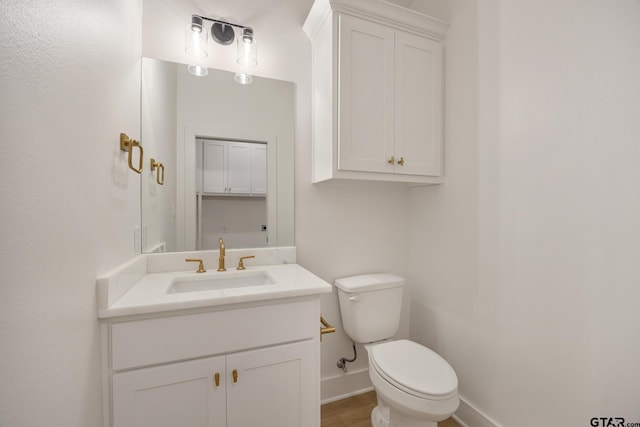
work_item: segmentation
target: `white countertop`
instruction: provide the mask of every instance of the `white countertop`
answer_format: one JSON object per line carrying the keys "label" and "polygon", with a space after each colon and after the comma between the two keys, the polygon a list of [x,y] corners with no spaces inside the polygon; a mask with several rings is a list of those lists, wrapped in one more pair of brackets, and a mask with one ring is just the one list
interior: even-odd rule
{"label": "white countertop", "polygon": [[274,265],[261,265],[247,268],[244,272],[249,273],[259,271],[265,271],[275,282],[271,284],[179,293],[167,293],[176,278],[184,279],[194,277],[200,279],[212,278],[218,275],[225,275],[244,274],[233,270],[222,273],[210,270],[206,273],[187,272],[183,271],[151,273],[145,274],[119,298],[108,306],[99,308],[98,317],[105,318],[152,313],[253,302],[313,295],[331,292],[332,288],[327,282],[321,279],[298,264],[278,264]]}

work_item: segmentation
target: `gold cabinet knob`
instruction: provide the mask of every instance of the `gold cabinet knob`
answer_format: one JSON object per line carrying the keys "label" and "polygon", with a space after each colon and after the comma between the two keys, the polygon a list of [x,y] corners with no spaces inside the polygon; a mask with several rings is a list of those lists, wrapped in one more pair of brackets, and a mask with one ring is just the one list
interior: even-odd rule
{"label": "gold cabinet knob", "polygon": [[388,160],[388,164],[389,164],[393,165],[395,162],[395,157],[393,156]]}
{"label": "gold cabinet knob", "polygon": [[214,378],[215,386],[218,387],[220,386],[220,374],[216,372],[214,375]]}
{"label": "gold cabinet knob", "polygon": [[403,157],[401,157],[400,160],[397,161],[398,164],[402,166],[403,166],[405,162]]}
{"label": "gold cabinet knob", "polygon": [[236,369],[235,368],[232,372],[233,380],[234,383],[237,383],[238,377],[238,373]]}

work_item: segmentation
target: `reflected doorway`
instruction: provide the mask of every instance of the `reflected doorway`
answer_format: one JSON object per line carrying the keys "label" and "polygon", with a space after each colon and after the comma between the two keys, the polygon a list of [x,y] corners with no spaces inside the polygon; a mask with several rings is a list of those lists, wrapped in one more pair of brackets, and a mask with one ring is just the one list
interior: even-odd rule
{"label": "reflected doorway", "polygon": [[267,145],[259,142],[230,140],[207,138],[197,138],[196,143],[196,245],[198,250],[207,250],[218,249],[218,239],[222,236],[228,249],[268,247],[267,218]]}

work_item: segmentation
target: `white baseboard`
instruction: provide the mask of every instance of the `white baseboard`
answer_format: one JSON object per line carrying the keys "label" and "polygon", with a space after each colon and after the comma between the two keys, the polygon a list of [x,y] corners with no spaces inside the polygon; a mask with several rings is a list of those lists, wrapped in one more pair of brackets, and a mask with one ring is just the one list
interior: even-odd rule
{"label": "white baseboard", "polygon": [[500,425],[495,422],[465,400],[464,397],[460,396],[460,404],[453,417],[462,427],[500,427]]}
{"label": "white baseboard", "polygon": [[374,390],[369,378],[368,369],[364,368],[359,370],[349,371],[347,373],[329,377],[322,378],[321,383],[321,404],[329,403],[335,401],[343,399]]}

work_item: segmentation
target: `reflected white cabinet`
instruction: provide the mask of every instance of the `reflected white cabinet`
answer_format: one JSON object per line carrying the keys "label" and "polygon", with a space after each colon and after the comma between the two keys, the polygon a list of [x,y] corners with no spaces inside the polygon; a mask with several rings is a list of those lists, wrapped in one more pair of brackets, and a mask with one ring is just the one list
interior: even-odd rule
{"label": "reflected white cabinet", "polygon": [[105,340],[105,426],[122,427],[170,427],[179,426],[202,427],[320,427],[319,300],[314,298],[282,303],[268,303],[241,308],[191,312],[171,316],[113,319],[102,324]]}
{"label": "reflected white cabinet", "polygon": [[443,141],[443,40],[448,25],[432,18],[385,2],[348,0],[317,0],[311,10],[303,28],[312,42],[313,116],[313,182],[335,179],[356,179],[421,183],[442,183]]}
{"label": "reflected white cabinet", "polygon": [[203,193],[226,193],[227,185],[227,174],[226,159],[228,150],[226,144],[218,141],[203,141],[203,148],[202,186]]}
{"label": "reflected white cabinet", "polygon": [[247,195],[262,196],[266,195],[266,144],[211,140],[202,140],[202,192],[207,195]]}
{"label": "reflected white cabinet", "polygon": [[252,150],[252,174],[251,191],[253,195],[261,195],[266,196],[267,190],[267,144],[252,144],[251,148]]}

